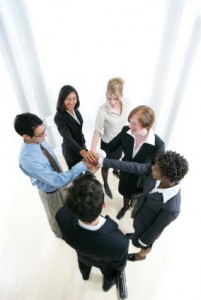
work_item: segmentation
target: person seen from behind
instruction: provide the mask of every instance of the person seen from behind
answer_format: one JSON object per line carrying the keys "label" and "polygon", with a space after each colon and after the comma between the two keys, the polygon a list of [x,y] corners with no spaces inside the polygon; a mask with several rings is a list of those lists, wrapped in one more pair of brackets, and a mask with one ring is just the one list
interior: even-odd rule
{"label": "person seen from behind", "polygon": [[118,224],[108,216],[103,216],[101,212],[104,206],[104,192],[101,184],[91,172],[86,172],[85,174],[81,175],[71,183],[68,189],[66,198],[65,207],[63,207],[57,212],[56,219],[65,241],[70,246],[75,250],[77,254],[78,264],[83,280],[87,280],[89,279],[92,267],[99,268],[103,276],[103,282],[102,289],[106,292],[115,284],[117,272],[124,270],[127,262],[129,240],[121,231],[118,227]]}

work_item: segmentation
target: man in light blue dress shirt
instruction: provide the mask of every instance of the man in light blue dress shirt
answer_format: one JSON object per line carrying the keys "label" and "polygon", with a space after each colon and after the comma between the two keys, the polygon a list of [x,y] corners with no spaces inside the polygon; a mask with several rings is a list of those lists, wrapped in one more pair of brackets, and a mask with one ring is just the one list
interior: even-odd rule
{"label": "man in light blue dress shirt", "polygon": [[52,166],[40,147],[40,144],[47,149],[56,162],[60,169],[62,169],[56,156],[51,148],[45,139],[46,135],[45,131],[46,127],[38,116],[30,113],[23,113],[16,116],[14,122],[14,127],[16,132],[23,137],[23,142],[19,157],[19,166],[25,175],[26,174],[30,178],[32,185],[37,187],[41,199],[51,228],[54,233],[57,237],[62,237],[61,232],[56,222],[55,217],[58,210],[63,206],[65,199],[68,184],[74,180],[79,175],[88,169],[93,168],[92,164],[85,162],[79,162],[68,171],[57,173]]}

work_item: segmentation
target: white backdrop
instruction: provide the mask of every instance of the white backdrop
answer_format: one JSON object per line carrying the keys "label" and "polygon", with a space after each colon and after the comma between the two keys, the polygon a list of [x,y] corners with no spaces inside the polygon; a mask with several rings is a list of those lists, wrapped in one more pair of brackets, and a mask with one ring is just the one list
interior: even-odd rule
{"label": "white backdrop", "polygon": [[[130,108],[142,104],[147,104],[154,108],[157,118],[154,130],[166,141],[167,149],[177,150],[188,159],[190,164],[190,171],[183,185],[183,214],[190,223],[182,223],[183,233],[180,227],[180,239],[187,245],[196,245],[196,251],[188,255],[200,256],[197,246],[200,224],[199,218],[201,208],[198,193],[199,182],[200,156],[198,144],[201,129],[199,104],[201,97],[201,42],[201,0],[99,0],[0,0],[0,41],[1,45],[0,62],[0,86],[1,108],[0,128],[1,138],[1,153],[0,160],[3,180],[0,192],[0,198],[4,205],[4,210],[0,212],[0,217],[11,206],[18,186],[26,180],[29,185],[29,181],[21,172],[18,167],[18,157],[22,140],[13,130],[13,120],[16,114],[28,111],[38,114],[48,125],[48,140],[56,150],[60,151],[60,137],[52,121],[59,91],[64,84],[71,84],[77,89],[80,96],[81,104],[80,110],[85,121],[84,129],[89,145],[93,129],[93,124],[97,110],[100,104],[105,101],[105,93],[107,81],[114,76],[121,76],[125,81],[124,97],[129,100]],[[190,266],[188,275],[195,274],[194,265],[188,262]],[[184,271],[181,281],[188,285],[188,278]],[[189,290],[189,296],[192,291],[196,294],[196,289],[192,286]],[[0,236],[2,228],[7,228],[0,220]]]}
{"label": "white backdrop", "polygon": [[64,84],[71,84],[77,89],[80,96],[81,104],[80,110],[84,118],[86,130],[94,121],[98,106],[105,101],[105,93],[107,81],[114,76],[121,76],[125,81],[124,95],[128,99],[131,109],[140,104],[147,104],[153,107],[156,113],[157,120],[155,124],[155,130],[168,144],[178,125],[178,115],[184,107],[185,120],[189,111],[188,107],[196,104],[201,94],[199,82],[201,71],[201,62],[200,58],[201,50],[201,9],[200,0],[130,0],[126,1],[118,0],[101,1],[85,0],[41,0],[1,0],[1,60],[2,66],[0,72],[3,84],[1,91],[1,96],[10,106],[10,92],[12,96],[12,101],[17,108],[12,116],[19,112],[30,111],[40,115],[48,125],[49,141],[53,147],[60,147],[60,138],[52,122],[59,90]]}
{"label": "white backdrop", "polygon": [[48,125],[48,140],[57,151],[61,152],[60,144],[61,139],[52,120],[56,110],[55,106],[60,88],[66,84],[71,84],[77,89],[80,96],[81,104],[80,110],[84,119],[84,132],[89,146],[93,130],[93,124],[99,105],[105,101],[105,94],[107,82],[112,76],[121,76],[125,81],[124,97],[129,100],[130,109],[140,104],[147,104],[153,107],[156,113],[155,131],[165,140],[168,149],[176,150],[186,156],[190,162],[194,174],[198,173],[197,163],[198,151],[197,142],[201,127],[199,122],[200,114],[197,107],[201,97],[201,87],[200,83],[201,73],[201,0],[129,0],[125,1],[117,0],[105,0],[99,1],[83,0],[0,0],[0,40],[1,44],[0,65],[0,79],[1,85],[0,92],[2,107],[0,122],[2,144],[8,147],[1,147],[2,157],[2,165],[6,163],[6,171],[9,175],[10,170],[16,163],[22,139],[13,131],[13,120],[16,114],[29,111],[40,115]]}

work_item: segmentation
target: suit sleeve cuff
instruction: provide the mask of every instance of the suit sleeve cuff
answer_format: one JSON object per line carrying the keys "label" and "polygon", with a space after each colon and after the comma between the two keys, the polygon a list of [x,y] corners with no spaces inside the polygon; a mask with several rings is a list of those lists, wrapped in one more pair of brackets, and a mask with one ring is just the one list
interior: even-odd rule
{"label": "suit sleeve cuff", "polygon": [[143,243],[139,238],[138,240],[139,244],[144,247],[147,247],[147,245]]}

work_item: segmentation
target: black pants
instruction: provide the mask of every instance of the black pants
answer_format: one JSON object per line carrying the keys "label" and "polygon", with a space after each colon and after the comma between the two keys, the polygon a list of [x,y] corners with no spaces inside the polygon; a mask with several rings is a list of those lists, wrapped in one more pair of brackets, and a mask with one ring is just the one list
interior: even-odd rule
{"label": "black pants", "polygon": [[[104,277],[107,281],[113,281],[116,277],[116,270],[113,269],[106,265],[107,266],[93,266],[99,268]],[[82,262],[78,260],[78,263],[81,274],[85,275],[90,273],[92,266],[93,265],[89,265]]]}

